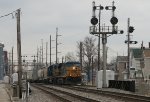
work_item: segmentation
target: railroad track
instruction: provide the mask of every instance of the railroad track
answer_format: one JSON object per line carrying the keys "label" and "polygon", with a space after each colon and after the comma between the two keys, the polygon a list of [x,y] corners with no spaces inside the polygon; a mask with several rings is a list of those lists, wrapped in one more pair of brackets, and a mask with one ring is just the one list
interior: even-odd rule
{"label": "railroad track", "polygon": [[71,92],[68,92],[64,90],[57,89],[52,86],[52,87],[45,85],[38,85],[32,84],[32,86],[37,88],[49,94],[51,94],[58,98],[62,101],[67,102],[102,102],[98,100],[97,100],[87,97]]}
{"label": "railroad track", "polygon": [[95,89],[86,87],[85,85],[85,87],[77,86],[63,86],[65,85],[61,86],[61,87],[66,88],[68,88],[72,90],[85,91],[89,93],[99,94],[100,95],[112,97],[116,99],[119,99],[127,101],[126,102],[130,101],[131,102],[150,102],[150,97],[140,95],[134,94],[125,93],[115,92],[103,90]]}

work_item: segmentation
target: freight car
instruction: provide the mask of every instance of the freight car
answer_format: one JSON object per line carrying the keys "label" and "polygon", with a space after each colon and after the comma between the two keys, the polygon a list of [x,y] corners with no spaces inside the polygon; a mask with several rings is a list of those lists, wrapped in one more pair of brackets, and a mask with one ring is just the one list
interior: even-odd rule
{"label": "freight car", "polygon": [[77,84],[81,83],[81,72],[80,63],[78,62],[67,62],[65,63],[61,63],[56,65],[56,64],[49,66],[47,70],[48,70],[47,80],[49,83],[58,84]]}

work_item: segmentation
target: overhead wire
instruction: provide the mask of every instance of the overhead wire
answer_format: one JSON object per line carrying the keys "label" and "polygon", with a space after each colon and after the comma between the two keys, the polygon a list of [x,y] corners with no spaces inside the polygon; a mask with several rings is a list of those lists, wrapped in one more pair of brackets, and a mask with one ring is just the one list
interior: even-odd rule
{"label": "overhead wire", "polygon": [[14,18],[14,14],[18,13],[16,12],[18,9],[10,13],[0,16],[0,18],[6,17],[7,16],[12,15],[12,18]]}

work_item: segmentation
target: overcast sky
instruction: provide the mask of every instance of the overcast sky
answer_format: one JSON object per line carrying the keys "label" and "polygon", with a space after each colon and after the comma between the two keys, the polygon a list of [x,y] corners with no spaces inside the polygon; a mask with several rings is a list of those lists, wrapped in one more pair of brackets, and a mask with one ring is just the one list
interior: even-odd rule
{"label": "overcast sky", "polygon": [[[58,34],[63,35],[58,38],[58,42],[63,44],[58,46],[60,52],[59,56],[64,56],[68,52],[76,52],[76,42],[82,40],[87,36],[92,36],[97,39],[97,37],[89,34],[89,26],[91,26],[90,21],[92,14],[92,0],[0,0],[0,16],[10,13],[21,7],[21,31],[22,51],[22,55],[27,55],[30,60],[32,55],[36,54],[37,47],[41,46],[41,39],[45,40],[44,41],[44,49],[45,47],[45,43],[49,41],[49,36],[51,35],[53,40],[55,40],[56,32],[56,26],[59,29]],[[127,28],[127,18],[130,18],[130,25],[134,26],[135,30],[133,34],[132,40],[138,41],[138,44],[130,46],[136,47],[140,47],[142,40],[144,41],[144,44],[147,48],[150,37],[149,31],[150,21],[150,13],[147,11],[150,11],[150,0],[114,0],[115,2],[116,10],[115,14],[119,20],[118,25],[120,29],[124,30],[124,34],[113,35],[108,38],[107,43],[108,48],[109,46],[108,52],[109,58],[110,58],[118,54],[121,55],[126,55],[127,45],[123,42],[126,40]],[[14,53],[17,53],[16,47],[17,43],[16,38],[17,38],[16,29],[16,19],[11,16],[0,18],[0,42],[4,43],[5,47],[3,48],[9,52],[10,52],[13,45],[14,47]],[[109,21],[111,17],[111,11],[102,10],[102,23],[106,25],[111,25]],[[109,6],[113,5],[111,0],[95,0],[96,5]],[[55,47],[55,43],[56,42],[52,42],[52,46]],[[52,51],[53,54],[55,54],[55,48]],[[53,62],[55,59],[55,55],[53,55]],[[97,14],[98,16],[98,11]]]}

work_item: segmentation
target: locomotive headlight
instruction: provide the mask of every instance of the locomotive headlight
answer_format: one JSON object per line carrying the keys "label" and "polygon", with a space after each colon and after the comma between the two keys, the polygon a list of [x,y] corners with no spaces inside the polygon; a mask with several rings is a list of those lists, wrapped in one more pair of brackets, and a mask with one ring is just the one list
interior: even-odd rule
{"label": "locomotive headlight", "polygon": [[73,67],[73,70],[75,70],[75,67]]}

